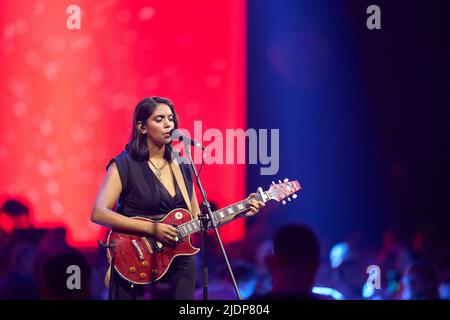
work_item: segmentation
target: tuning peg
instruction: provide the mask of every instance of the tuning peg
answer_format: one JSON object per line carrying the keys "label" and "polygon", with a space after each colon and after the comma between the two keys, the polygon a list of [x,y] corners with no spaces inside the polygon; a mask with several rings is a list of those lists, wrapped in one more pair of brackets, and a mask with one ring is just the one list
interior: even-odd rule
{"label": "tuning peg", "polygon": [[282,200],[282,204],[285,205],[286,203],[286,201],[284,200]]}
{"label": "tuning peg", "polygon": [[286,183],[290,180],[287,178],[286,178],[282,181],[285,183]]}
{"label": "tuning peg", "polygon": [[279,180],[277,181],[281,184],[282,183],[281,180]]}
{"label": "tuning peg", "polygon": [[287,199],[290,203],[291,199],[289,196]]}
{"label": "tuning peg", "polygon": [[275,185],[275,183],[276,182],[272,181],[272,184]]}
{"label": "tuning peg", "polygon": [[293,194],[292,197],[294,199],[298,198],[297,197],[297,194]]}

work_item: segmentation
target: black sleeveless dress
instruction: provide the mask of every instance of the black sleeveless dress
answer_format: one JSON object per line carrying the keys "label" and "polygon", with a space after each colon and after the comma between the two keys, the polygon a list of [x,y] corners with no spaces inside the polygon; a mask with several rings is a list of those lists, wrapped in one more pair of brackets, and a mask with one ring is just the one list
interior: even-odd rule
{"label": "black sleeveless dress", "polygon": [[[139,216],[159,220],[172,210],[178,208],[188,209],[175,178],[173,178],[176,193],[173,198],[145,161],[141,162],[134,160],[127,151],[124,151],[109,162],[107,168],[115,161],[118,170],[122,186],[122,191],[117,204],[116,212],[130,217]],[[195,256],[178,256],[174,260],[166,274],[158,281],[151,284],[148,291],[145,285],[132,285],[115,272],[113,272],[110,283],[113,299],[125,300],[130,299],[143,299],[150,295],[151,299],[178,300],[188,300],[193,299],[195,284],[196,260]],[[193,187],[193,182],[190,168],[181,162],[180,167],[188,193],[189,198],[192,199]]]}

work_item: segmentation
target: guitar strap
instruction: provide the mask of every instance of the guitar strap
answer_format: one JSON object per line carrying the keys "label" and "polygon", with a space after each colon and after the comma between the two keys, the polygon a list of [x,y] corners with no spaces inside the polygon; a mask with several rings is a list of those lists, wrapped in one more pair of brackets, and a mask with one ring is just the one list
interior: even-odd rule
{"label": "guitar strap", "polygon": [[[171,162],[171,165],[172,171],[179,187],[182,194],[183,198],[187,205],[188,209],[192,214],[192,209],[191,198],[190,200],[188,194],[184,179],[182,175],[181,170],[176,160],[175,160]],[[193,193],[195,193],[195,190],[193,190]]]}

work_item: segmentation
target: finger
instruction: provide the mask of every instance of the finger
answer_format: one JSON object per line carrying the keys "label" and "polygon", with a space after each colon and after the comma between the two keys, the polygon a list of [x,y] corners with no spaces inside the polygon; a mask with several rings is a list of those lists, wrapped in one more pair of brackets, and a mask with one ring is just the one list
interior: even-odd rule
{"label": "finger", "polygon": [[167,232],[171,235],[174,236],[178,234],[178,229],[169,225],[168,226]]}
{"label": "finger", "polygon": [[247,217],[252,216],[256,214],[257,213],[252,210],[246,213],[246,215]]}
{"label": "finger", "polygon": [[179,239],[178,234],[177,234],[171,238],[171,241],[177,242]]}
{"label": "finger", "polygon": [[167,233],[170,237],[175,237],[179,234],[178,233],[176,229],[171,230],[173,229],[169,229]]}
{"label": "finger", "polygon": [[258,202],[254,201],[253,203],[252,201],[252,207],[256,209],[254,210],[259,210],[261,206],[260,202]]}

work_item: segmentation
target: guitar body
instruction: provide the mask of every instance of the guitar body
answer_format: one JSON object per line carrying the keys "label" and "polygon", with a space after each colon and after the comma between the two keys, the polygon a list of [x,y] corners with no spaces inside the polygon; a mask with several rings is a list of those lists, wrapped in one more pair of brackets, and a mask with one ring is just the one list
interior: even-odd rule
{"label": "guitar body", "polygon": [[[149,284],[162,278],[169,268],[174,258],[180,255],[194,255],[200,250],[192,246],[190,236],[184,238],[173,244],[161,243],[155,239],[146,235],[140,235],[111,231],[109,232],[107,240],[107,245],[114,245],[114,250],[108,247],[107,253],[110,264],[114,253],[114,268],[121,277],[131,283],[142,285]],[[132,217],[135,219],[167,224],[175,226],[191,221],[193,218],[189,211],[182,209],[174,209],[169,213],[160,221],[155,221],[140,217]]]}
{"label": "guitar body", "polygon": [[[147,235],[139,235],[114,231],[110,231],[107,240],[108,247],[107,254],[110,264],[114,264],[114,268],[121,277],[131,283],[141,285],[149,284],[162,278],[169,268],[174,258],[181,255],[194,255],[200,250],[192,246],[190,236],[193,233],[201,230],[201,221],[193,218],[190,212],[184,209],[174,209],[169,213],[160,221],[156,221],[140,217],[133,217],[136,219],[168,224],[177,228],[179,235],[177,242],[169,243],[160,243],[154,238]],[[295,192],[299,191],[301,187],[298,181],[289,181],[286,179],[278,184],[273,183],[268,191],[263,191],[262,188],[258,188],[258,193],[254,197],[255,200],[266,202],[270,200],[275,200],[284,204],[286,203],[285,198],[289,200],[291,195],[296,198]],[[212,213],[212,217],[213,221],[221,221],[227,217],[245,212],[250,208],[247,198],[237,203],[228,206]],[[108,286],[110,277],[110,268],[105,278],[105,285]],[[109,247],[114,245],[114,250]],[[207,227],[210,228],[211,224]]]}

